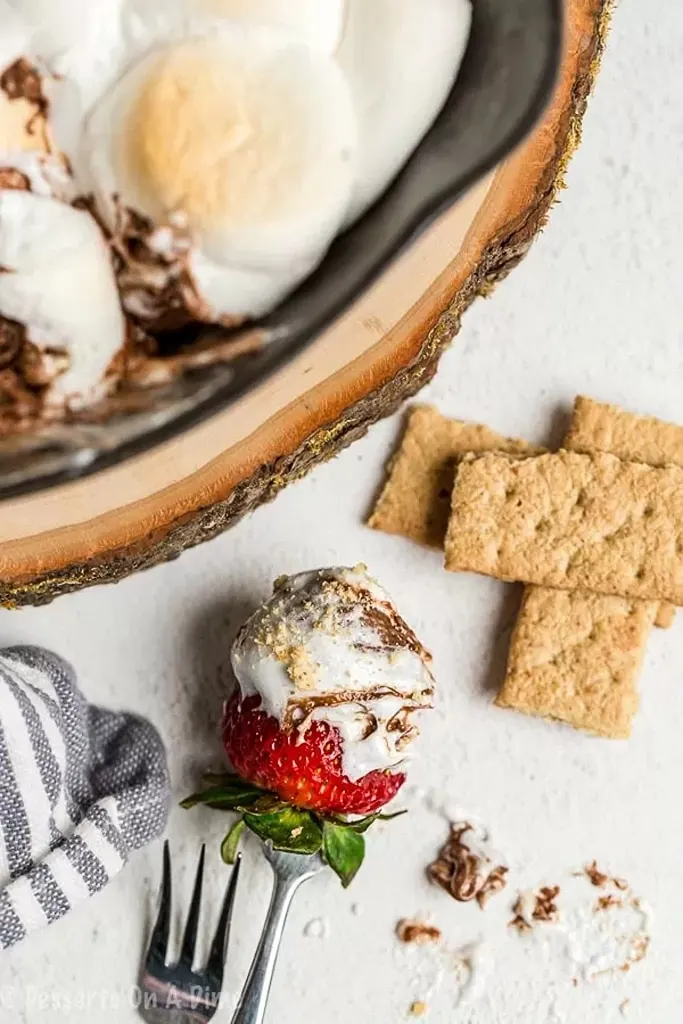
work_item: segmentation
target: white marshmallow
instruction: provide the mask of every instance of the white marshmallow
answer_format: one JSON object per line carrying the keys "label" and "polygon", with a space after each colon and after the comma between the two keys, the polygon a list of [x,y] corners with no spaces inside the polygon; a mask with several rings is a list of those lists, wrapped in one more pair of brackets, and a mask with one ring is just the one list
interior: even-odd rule
{"label": "white marshmallow", "polygon": [[0,191],[0,310],[0,314],[26,325],[28,339],[41,349],[56,348],[65,350],[69,357],[69,368],[50,385],[55,398],[68,398],[73,405],[88,403],[100,393],[104,374],[125,342],[125,324],[119,302],[109,250],[95,222],[89,214],[52,199],[21,191]]}
{"label": "white marshmallow", "polygon": [[471,21],[471,0],[347,0],[347,21],[338,59],[351,87],[359,126],[359,165],[352,204],[346,222],[353,222],[378,199],[406,162],[438,115],[456,79],[469,36]]}
{"label": "white marshmallow", "polygon": [[355,119],[346,82],[333,61],[296,42],[275,28],[232,25],[209,37],[201,35],[148,55],[123,77],[92,113],[86,135],[87,160],[102,211],[113,225],[115,213],[112,197],[161,224],[177,211],[183,212],[191,241],[195,280],[202,297],[216,312],[259,315],[274,305],[310,271],[336,234],[346,214],[354,181],[356,148]]}
{"label": "white marshmallow", "polygon": [[345,0],[124,0],[124,23],[129,34],[138,43],[152,37],[159,39],[166,33],[201,18],[269,25],[284,28],[311,47],[324,53],[331,54],[338,48],[342,32]]}

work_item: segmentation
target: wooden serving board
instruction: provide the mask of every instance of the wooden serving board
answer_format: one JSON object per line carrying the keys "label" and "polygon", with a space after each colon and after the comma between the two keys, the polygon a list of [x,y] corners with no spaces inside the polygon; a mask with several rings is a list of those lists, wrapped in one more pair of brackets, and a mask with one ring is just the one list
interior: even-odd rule
{"label": "wooden serving board", "polygon": [[440,354],[459,331],[462,314],[477,295],[485,294],[522,259],[544,221],[562,181],[566,164],[579,140],[581,121],[603,48],[611,0],[568,0],[563,69],[553,102],[533,135],[501,166],[438,221],[347,314],[294,361],[222,414],[148,453],[81,481],[0,504],[0,601],[8,607],[49,602],[58,595],[90,585],[114,581],[168,559],[228,528],[247,512],[273,497],[287,484],[362,435],[375,420],[392,412],[435,374]]}

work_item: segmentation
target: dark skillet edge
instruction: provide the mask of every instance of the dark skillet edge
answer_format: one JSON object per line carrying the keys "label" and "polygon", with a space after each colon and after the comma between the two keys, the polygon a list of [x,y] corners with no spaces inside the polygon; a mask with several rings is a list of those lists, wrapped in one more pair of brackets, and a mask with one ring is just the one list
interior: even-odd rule
{"label": "dark skillet edge", "polygon": [[214,394],[160,426],[140,434],[96,455],[86,463],[79,463],[73,452],[64,453],[64,459],[74,461],[64,468],[9,486],[0,485],[0,501],[41,492],[87,477],[154,449],[214,416],[264,382],[303,352],[313,339],[335,322],[428,228],[470,188],[522,142],[543,114],[551,97],[561,66],[563,16],[563,0],[547,0],[551,11],[549,44],[531,101],[521,117],[489,152],[463,174],[441,190],[435,193],[415,211],[409,222],[396,237],[390,251],[372,267],[354,292],[342,295],[318,317],[311,319],[306,327],[279,347],[264,351],[264,358],[251,356],[249,365],[240,373],[239,379],[229,381]]}

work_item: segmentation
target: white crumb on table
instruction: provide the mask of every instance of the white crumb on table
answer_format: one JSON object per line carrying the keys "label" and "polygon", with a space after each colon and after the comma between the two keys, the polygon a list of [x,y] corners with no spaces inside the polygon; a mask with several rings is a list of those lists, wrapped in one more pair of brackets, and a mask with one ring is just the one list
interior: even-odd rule
{"label": "white crumb on table", "polygon": [[316,939],[324,939],[328,937],[329,933],[329,928],[328,923],[324,918],[316,917],[307,922],[304,929],[304,934],[307,938]]}

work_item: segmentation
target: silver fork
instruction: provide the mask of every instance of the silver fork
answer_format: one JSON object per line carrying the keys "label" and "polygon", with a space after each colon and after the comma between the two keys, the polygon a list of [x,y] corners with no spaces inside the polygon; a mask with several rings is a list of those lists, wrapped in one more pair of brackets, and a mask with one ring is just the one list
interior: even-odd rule
{"label": "silver fork", "polygon": [[178,961],[169,965],[167,961],[172,901],[172,884],[170,850],[167,841],[164,847],[160,905],[140,980],[140,1016],[149,1024],[204,1024],[212,1018],[219,1006],[223,982],[225,960],[235,895],[240,869],[239,856],[230,877],[206,964],[202,968],[193,969],[200,914],[205,856],[205,846],[201,849],[190,906]]}
{"label": "silver fork", "polygon": [[319,856],[306,856],[275,851],[266,843],[263,848],[274,874],[274,882],[270,905],[260,940],[247,979],[232,1020],[232,1024],[262,1024],[266,1012],[271,985],[287,917],[294,895],[302,883],[318,874],[325,867]]}

